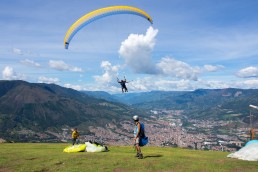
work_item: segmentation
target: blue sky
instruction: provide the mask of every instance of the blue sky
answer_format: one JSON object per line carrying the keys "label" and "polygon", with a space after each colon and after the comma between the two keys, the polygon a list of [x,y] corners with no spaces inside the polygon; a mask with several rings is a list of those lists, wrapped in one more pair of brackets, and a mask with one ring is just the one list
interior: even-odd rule
{"label": "blue sky", "polygon": [[[120,86],[116,80],[117,75],[121,80],[125,75],[129,82],[128,86],[129,92],[138,92],[156,90],[167,90],[171,91],[184,90],[193,90],[201,88],[211,89],[232,87],[237,88],[258,88],[258,0],[163,0],[73,0],[43,0],[24,1],[16,0],[1,0],[0,5],[0,40],[0,80],[14,80],[19,79],[34,83],[52,83],[79,90],[98,90],[116,93],[121,91]],[[153,25],[143,18],[133,15],[115,15],[100,19],[86,26],[78,32],[72,40],[67,51],[63,46],[63,40],[66,32],[75,21],[84,15],[94,10],[112,5],[125,5],[137,7],[147,12],[154,21]]]}

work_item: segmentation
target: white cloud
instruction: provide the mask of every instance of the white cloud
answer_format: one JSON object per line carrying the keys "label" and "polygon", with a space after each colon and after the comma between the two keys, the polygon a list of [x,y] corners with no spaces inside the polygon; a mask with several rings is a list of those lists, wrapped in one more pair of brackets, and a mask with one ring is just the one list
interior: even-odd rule
{"label": "white cloud", "polygon": [[254,79],[250,80],[246,80],[242,82],[238,82],[237,84],[239,88],[253,89],[257,89],[258,87],[258,79]]}
{"label": "white cloud", "polygon": [[75,85],[68,83],[64,84],[64,87],[69,88],[70,88],[80,91],[84,90],[89,91],[97,91],[102,90],[113,93],[121,92],[121,89],[120,88],[115,86],[109,85],[108,86],[104,84],[96,84],[98,85],[87,84]]}
{"label": "white cloud", "polygon": [[120,66],[119,65],[113,66],[112,65],[109,61],[102,61],[101,65],[101,68],[105,69],[104,70],[104,74],[100,76],[94,76],[94,77],[97,82],[104,83],[111,83],[116,78],[118,71],[120,68]]}
{"label": "white cloud", "polygon": [[131,68],[134,72],[139,73],[144,73],[151,74],[156,72],[155,69],[154,65],[152,64],[151,53],[155,44],[155,38],[158,32],[158,30],[151,27],[149,27],[145,35],[131,34],[130,34],[126,40],[122,42],[119,51],[120,56],[125,59],[125,64]]}
{"label": "white cloud", "polygon": [[8,80],[13,79],[17,77],[17,74],[14,72],[12,67],[6,66],[2,72],[2,75],[3,79],[7,79]]}
{"label": "white cloud", "polygon": [[249,89],[257,89],[258,87],[258,79],[249,79],[247,80],[237,81],[231,82],[233,81],[226,82],[228,81],[222,82],[224,81],[209,81],[209,83],[213,86],[208,88],[216,89],[221,88],[221,89],[224,88],[232,88]]}
{"label": "white cloud", "polygon": [[38,54],[37,53],[26,50],[24,50],[17,48],[13,48],[12,53],[13,53],[17,55],[21,55],[25,56],[36,57],[40,55]]}
{"label": "white cloud", "polygon": [[[148,74],[163,75],[168,76],[173,78],[186,79],[197,81],[198,79],[198,75],[201,71],[201,67],[193,67],[186,63],[172,58],[167,57],[163,58],[156,64],[152,64],[152,52],[155,45],[155,38],[158,33],[157,28],[156,30],[151,27],[149,27],[145,35],[132,34],[124,41],[121,44],[119,51],[120,56],[125,59],[125,64],[133,70],[134,72],[144,74]],[[203,68],[208,71],[215,71],[224,67],[219,65],[217,66],[207,65]]]}
{"label": "white cloud", "polygon": [[[204,80],[200,79],[197,81],[190,80],[184,79],[172,79],[168,77],[153,75],[149,75],[151,76],[145,77],[137,78],[127,84],[128,91],[131,92],[145,92],[154,90],[169,91],[191,91],[202,88],[205,89],[220,89],[233,87],[234,88],[246,88],[244,89],[253,88],[257,88],[258,86],[258,80],[253,79],[255,80],[237,81],[231,81],[209,80]],[[77,90],[87,90],[96,91],[103,90],[112,93],[120,93],[121,89],[117,83],[113,85],[107,84],[96,84],[98,85],[86,84],[76,85],[70,84],[66,83],[68,84],[64,84],[65,87],[70,88]]]}
{"label": "white cloud", "polygon": [[236,73],[237,76],[241,78],[258,77],[258,68],[256,67],[251,66],[240,70]]}
{"label": "white cloud", "polygon": [[13,53],[19,55],[23,55],[23,54],[22,50],[17,48],[13,48]]}
{"label": "white cloud", "polygon": [[201,72],[199,67],[192,67],[188,64],[184,62],[176,60],[172,58],[166,57],[167,58],[162,58],[160,62],[156,65],[159,70],[160,72],[161,70],[161,74],[164,74],[171,77],[177,77],[175,78],[194,80],[194,81],[198,80],[197,74],[198,74]]}
{"label": "white cloud", "polygon": [[61,60],[53,61],[55,60],[50,60],[49,62],[49,66],[54,69],[62,71],[66,71],[79,72],[83,72],[83,70],[81,68],[72,66],[65,63],[65,62]]}
{"label": "white cloud", "polygon": [[60,80],[57,78],[48,78],[44,76],[40,76],[38,79],[38,83],[46,83],[51,84],[49,83],[59,84]]}
{"label": "white cloud", "polygon": [[202,88],[205,89],[221,89],[225,88],[234,87],[234,88],[236,87],[231,84],[233,83],[223,81],[215,80],[201,80],[201,79],[196,83],[195,88],[196,89]]}
{"label": "white cloud", "polygon": [[217,66],[211,65],[204,65],[204,70],[208,71],[209,72],[215,72],[226,67],[223,66],[221,65],[215,65]]}
{"label": "white cloud", "polygon": [[168,91],[175,90],[173,91],[192,90],[194,89],[193,84],[193,83],[197,83],[189,80],[180,79],[182,80],[173,80],[159,76],[160,77],[156,76],[152,75],[153,76],[150,76],[142,78],[138,78],[135,80],[127,84],[127,87],[130,93],[135,91],[137,92],[157,90]]}
{"label": "white cloud", "polygon": [[156,86],[154,83],[153,77],[146,77],[142,78],[138,78],[135,80],[129,83],[127,87],[130,93],[131,90],[132,91],[148,91],[152,89],[155,90]]}
{"label": "white cloud", "polygon": [[63,87],[69,88],[80,91],[81,90],[83,90],[83,87],[80,85],[74,85],[67,83],[63,85],[65,86]]}
{"label": "white cloud", "polygon": [[6,80],[21,80],[26,79],[25,75],[16,73],[13,69],[12,67],[8,66],[6,66],[2,72],[2,78]]}
{"label": "white cloud", "polygon": [[[154,48],[155,44],[155,38],[159,31],[149,27],[145,35],[130,34],[126,40],[122,42],[119,51],[120,56],[124,58],[126,65],[131,68],[134,72],[138,73],[147,74],[162,75],[167,76],[172,78],[176,78],[184,80],[189,80],[198,81],[198,74],[205,71],[214,72],[224,68],[224,66],[220,65],[206,65],[202,68],[197,66],[192,66],[182,61],[177,60],[169,57],[162,58],[157,64],[152,64],[152,56],[151,54]],[[144,87],[139,89],[145,89]]]}
{"label": "white cloud", "polygon": [[38,63],[28,59],[24,59],[26,60],[22,60],[21,63],[26,65],[29,66],[35,67],[39,67],[42,66]]}
{"label": "white cloud", "polygon": [[192,81],[188,80],[180,79],[182,80],[167,80],[161,79],[163,80],[156,81],[155,84],[159,86],[158,89],[161,90],[169,91],[172,90],[193,90]]}

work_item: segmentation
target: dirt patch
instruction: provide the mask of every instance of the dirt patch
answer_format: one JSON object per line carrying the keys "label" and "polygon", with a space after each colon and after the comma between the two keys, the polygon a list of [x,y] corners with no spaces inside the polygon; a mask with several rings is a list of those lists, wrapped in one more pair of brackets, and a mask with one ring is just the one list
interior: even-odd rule
{"label": "dirt patch", "polygon": [[60,165],[64,165],[66,163],[62,162],[59,162],[55,163],[55,165],[60,166]]}
{"label": "dirt patch", "polygon": [[127,169],[117,168],[112,171],[117,172],[130,172],[135,171],[131,169]]}
{"label": "dirt patch", "polygon": [[34,157],[32,158],[28,158],[24,160],[33,160],[38,159]]}
{"label": "dirt patch", "polygon": [[46,168],[44,168],[38,171],[34,171],[37,172],[50,172],[50,170]]}
{"label": "dirt patch", "polygon": [[0,168],[0,172],[12,172],[12,170],[7,168]]}

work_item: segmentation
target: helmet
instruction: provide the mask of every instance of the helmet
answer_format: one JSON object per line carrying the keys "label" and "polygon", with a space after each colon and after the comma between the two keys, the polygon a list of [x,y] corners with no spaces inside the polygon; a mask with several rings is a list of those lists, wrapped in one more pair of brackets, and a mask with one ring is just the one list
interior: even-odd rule
{"label": "helmet", "polygon": [[136,121],[140,120],[139,119],[139,118],[136,114],[134,117],[133,115],[133,120]]}

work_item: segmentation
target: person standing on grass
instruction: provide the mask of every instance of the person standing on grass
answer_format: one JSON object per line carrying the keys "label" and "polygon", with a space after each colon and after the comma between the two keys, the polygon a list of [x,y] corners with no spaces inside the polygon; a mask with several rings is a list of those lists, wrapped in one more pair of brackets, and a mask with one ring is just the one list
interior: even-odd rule
{"label": "person standing on grass", "polygon": [[74,129],[72,133],[72,144],[75,145],[73,144],[78,144],[78,143],[79,139],[78,141],[79,135],[79,134],[76,127],[75,129],[74,127]]}
{"label": "person standing on grass", "polygon": [[135,123],[134,132],[134,140],[133,138],[134,145],[136,148],[137,152],[136,157],[138,157],[138,159],[143,159],[143,155],[141,151],[140,144],[139,146],[140,140],[141,138],[144,132],[145,131],[141,131],[141,125],[139,121],[139,118],[136,114],[134,117],[133,115],[134,125]]}

